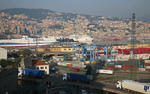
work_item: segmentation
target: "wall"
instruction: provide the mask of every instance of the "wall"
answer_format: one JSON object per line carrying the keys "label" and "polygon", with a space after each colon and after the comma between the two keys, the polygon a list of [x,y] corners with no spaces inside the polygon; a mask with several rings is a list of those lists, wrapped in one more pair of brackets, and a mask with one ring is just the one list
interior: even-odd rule
{"label": "wall", "polygon": [[[37,64],[36,69],[45,71],[48,76],[49,74],[49,65],[38,65]],[[40,68],[43,67],[43,69]],[[46,67],[48,68],[45,68]]]}

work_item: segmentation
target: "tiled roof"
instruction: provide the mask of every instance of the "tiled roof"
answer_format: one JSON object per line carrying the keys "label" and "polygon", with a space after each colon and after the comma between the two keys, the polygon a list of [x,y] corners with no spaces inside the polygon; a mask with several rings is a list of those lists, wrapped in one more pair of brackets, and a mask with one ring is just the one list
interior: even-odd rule
{"label": "tiled roof", "polygon": [[34,65],[37,65],[35,66],[40,65],[48,65],[48,64],[39,60],[38,59]]}

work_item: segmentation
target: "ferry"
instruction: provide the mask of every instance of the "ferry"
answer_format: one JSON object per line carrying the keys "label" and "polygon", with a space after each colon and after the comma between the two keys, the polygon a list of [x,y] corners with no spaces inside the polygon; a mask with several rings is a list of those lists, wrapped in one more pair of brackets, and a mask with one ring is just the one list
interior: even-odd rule
{"label": "ferry", "polygon": [[3,48],[9,48],[24,47],[30,47],[34,48],[38,46],[39,47],[47,47],[54,46],[52,44],[57,41],[56,40],[54,37],[50,38],[44,38],[46,37],[40,38],[31,38],[27,36],[22,36],[22,38],[18,39],[8,39],[0,40],[0,47]]}

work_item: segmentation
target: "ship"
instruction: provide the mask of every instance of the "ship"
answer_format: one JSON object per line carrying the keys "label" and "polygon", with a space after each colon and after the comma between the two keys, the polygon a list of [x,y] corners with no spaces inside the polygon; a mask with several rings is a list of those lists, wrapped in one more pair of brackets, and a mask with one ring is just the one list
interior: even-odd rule
{"label": "ship", "polygon": [[27,36],[22,36],[22,38],[18,39],[6,39],[0,40],[0,47],[3,48],[9,48],[24,47],[29,47],[33,48],[38,47],[49,47],[54,46],[53,43],[56,42],[56,38],[55,37],[45,38],[47,37],[37,38],[31,38]]}
{"label": "ship", "polygon": [[3,48],[10,48],[25,47],[29,47],[33,48],[40,47],[54,47],[56,42],[61,41],[61,42],[63,41],[76,42],[83,43],[92,44],[93,38],[89,37],[91,36],[85,35],[71,35],[67,38],[58,36],[60,37],[59,38],[57,37],[52,36],[46,37],[37,38],[33,38],[26,36],[22,36],[22,38],[18,39],[6,39],[0,40],[0,47]]}

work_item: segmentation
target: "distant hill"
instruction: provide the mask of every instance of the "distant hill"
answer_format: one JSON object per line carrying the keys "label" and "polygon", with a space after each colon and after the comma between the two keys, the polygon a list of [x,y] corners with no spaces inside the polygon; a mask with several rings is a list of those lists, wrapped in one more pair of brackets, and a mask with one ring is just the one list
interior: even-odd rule
{"label": "distant hill", "polygon": [[[96,21],[97,17],[98,17],[98,18],[102,16],[99,16],[95,16],[95,17],[91,19],[91,15],[78,14],[68,13],[58,12],[62,14],[60,15],[56,15],[56,13],[55,15],[56,11],[54,11],[47,9],[34,9],[20,8],[10,8],[12,9],[8,9],[0,10],[0,13],[3,12],[7,13],[11,15],[14,15],[23,14],[29,17],[29,18],[33,18],[39,20],[46,18],[48,16],[53,16],[57,17],[55,16],[63,17],[63,19],[64,19],[68,20],[66,19],[77,17],[75,16],[80,15],[84,16],[90,20],[91,20],[95,19]],[[115,17],[110,17],[112,18],[108,17],[109,18],[105,17],[109,20],[113,20],[113,21],[117,20],[116,21],[120,20],[124,20],[123,18]],[[141,20],[145,21],[150,22],[150,19],[144,18],[138,18]]]}
{"label": "distant hill", "polygon": [[43,19],[48,16],[48,14],[49,12],[54,13],[53,11],[46,9],[32,9],[18,8],[11,8],[13,9],[8,9],[0,10],[0,12],[4,12],[9,14],[12,15],[24,14],[29,17],[31,18],[38,19]]}
{"label": "distant hill", "polygon": [[[11,8],[13,9],[8,9],[0,10],[0,13],[3,12],[8,14],[12,16],[12,15],[16,15],[23,14],[29,17],[29,18],[33,18],[39,20],[44,19],[48,16],[54,17],[66,20],[67,22],[67,20],[71,20],[72,18],[76,18],[77,15],[81,15],[84,16],[91,21],[94,20],[101,20],[101,16],[95,16],[80,14],[67,13],[52,11],[48,9],[34,9],[20,8]],[[114,20],[112,21],[119,20],[123,20],[123,19],[115,17],[111,17],[113,18],[106,18],[109,20]],[[56,13],[60,13],[59,15]]]}
{"label": "distant hill", "polygon": [[13,9],[8,9],[0,10],[0,14],[2,12],[12,15],[14,15],[23,14],[29,17],[29,18],[33,18],[39,20],[44,19],[48,16],[52,16],[53,18],[53,16],[58,17],[60,17],[67,20],[67,19],[71,18],[76,17],[77,14],[68,13],[64,13],[60,12],[58,12],[62,14],[57,15],[55,11],[52,11],[48,9],[32,9],[18,8],[11,8]]}

